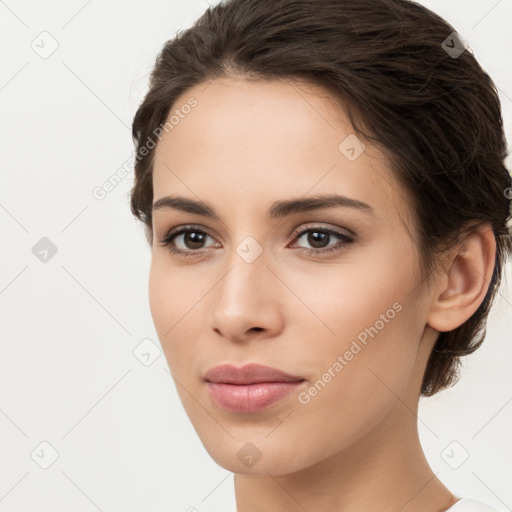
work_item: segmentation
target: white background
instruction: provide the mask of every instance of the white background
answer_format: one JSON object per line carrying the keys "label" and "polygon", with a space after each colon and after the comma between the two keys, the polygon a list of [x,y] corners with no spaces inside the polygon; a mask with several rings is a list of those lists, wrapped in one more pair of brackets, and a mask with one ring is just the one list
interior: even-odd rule
{"label": "white background", "polygon": [[[134,180],[132,172],[101,202],[91,194],[122,166],[134,152],[129,125],[146,89],[148,74],[162,45],[180,29],[187,28],[208,6],[205,0],[159,1],[84,0],[36,2],[8,0],[0,2],[1,65],[0,70],[0,100],[1,110],[0,165],[3,181],[0,191],[1,257],[0,290],[0,512],[130,511],[235,511],[233,476],[210,459],[183,410],[162,353],[150,366],[144,366],[132,352],[145,337],[159,345],[146,298],[150,252],[142,230],[129,211],[129,192]],[[509,266],[508,279],[490,317],[487,341],[479,351],[465,360],[463,378],[453,389],[421,402],[419,427],[427,457],[441,480],[458,496],[473,496],[505,511],[512,506],[511,436],[512,416],[512,292]],[[446,18],[460,33],[499,88],[509,142],[512,123],[512,0],[430,0],[420,2]],[[59,251],[45,264],[35,257],[31,248],[43,237],[49,238]],[[44,60],[30,45],[48,48],[58,43],[57,51]],[[39,464],[50,463],[51,451],[42,441],[51,443],[59,458],[45,470]],[[466,451],[470,457],[456,470],[444,460],[462,460]]]}

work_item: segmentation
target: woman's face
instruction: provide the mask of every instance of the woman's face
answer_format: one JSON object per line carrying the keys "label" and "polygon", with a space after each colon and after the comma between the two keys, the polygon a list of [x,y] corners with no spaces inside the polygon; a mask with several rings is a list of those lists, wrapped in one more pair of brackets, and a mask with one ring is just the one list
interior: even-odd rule
{"label": "woman's face", "polygon": [[[321,91],[279,81],[250,82],[225,78],[187,90],[178,100],[170,112],[175,116],[156,147],[153,181],[154,203],[167,197],[208,204],[212,216],[165,205],[154,209],[152,258],[149,285],[149,300],[154,323],[184,408],[209,454],[223,467],[235,472],[284,474],[304,469],[344,450],[370,450],[364,439],[384,439],[391,427],[398,403],[416,403],[426,358],[436,336],[427,323],[429,297],[419,277],[418,256],[405,224],[411,229],[409,205],[381,153],[372,147],[360,145],[347,119]],[[218,385],[218,401],[204,377],[211,368],[227,363],[239,367],[253,363],[271,367],[303,379],[296,384],[248,386]],[[276,207],[276,203],[317,199],[336,195],[351,199],[312,209]],[[171,238],[167,247],[162,242],[170,229],[190,228]],[[192,252],[189,256],[171,253],[169,249]],[[272,401],[272,390],[285,393]]]}

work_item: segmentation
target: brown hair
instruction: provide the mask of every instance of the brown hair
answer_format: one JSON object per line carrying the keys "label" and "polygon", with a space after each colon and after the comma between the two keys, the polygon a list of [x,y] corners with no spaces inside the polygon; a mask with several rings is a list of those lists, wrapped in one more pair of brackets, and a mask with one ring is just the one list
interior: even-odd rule
{"label": "brown hair", "polygon": [[155,144],[152,136],[159,133],[178,97],[193,86],[221,76],[241,76],[248,80],[291,79],[322,87],[347,111],[357,136],[383,149],[389,157],[395,174],[407,193],[416,225],[415,237],[424,279],[436,266],[436,256],[460,241],[474,226],[491,223],[497,244],[495,266],[486,296],[477,310],[464,324],[449,332],[441,332],[428,361],[421,389],[422,395],[429,396],[454,384],[459,378],[460,357],[474,352],[485,339],[487,317],[501,281],[504,263],[512,251],[512,239],[507,223],[510,218],[511,177],[504,164],[507,152],[497,89],[468,48],[459,55],[448,52],[449,48],[461,48],[453,27],[440,17],[417,3],[406,0],[229,0],[208,9],[191,27],[166,43],[158,56],[150,78],[149,91],[134,116],[132,131],[137,150],[134,184],[131,197],[131,212],[144,223],[148,240],[152,240],[152,166]]}

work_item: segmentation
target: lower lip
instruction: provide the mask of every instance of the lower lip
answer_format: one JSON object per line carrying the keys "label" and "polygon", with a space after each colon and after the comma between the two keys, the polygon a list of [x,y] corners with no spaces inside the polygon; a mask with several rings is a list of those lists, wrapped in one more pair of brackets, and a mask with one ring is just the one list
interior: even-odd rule
{"label": "lower lip", "polygon": [[241,385],[218,383],[207,382],[211,398],[216,405],[230,412],[245,413],[257,412],[266,408],[292,393],[304,382],[272,382]]}

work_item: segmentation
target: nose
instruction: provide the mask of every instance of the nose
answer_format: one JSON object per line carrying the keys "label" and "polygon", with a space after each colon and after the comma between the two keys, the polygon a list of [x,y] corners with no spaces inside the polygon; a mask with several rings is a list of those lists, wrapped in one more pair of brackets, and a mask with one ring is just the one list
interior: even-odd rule
{"label": "nose", "polygon": [[229,269],[214,290],[212,295],[213,301],[212,328],[220,336],[234,342],[239,342],[255,338],[267,338],[274,337],[282,330],[284,309],[281,301],[283,295],[280,291],[280,284],[274,273],[267,266],[268,262],[263,253],[255,260],[249,263],[235,252],[230,260]]}

